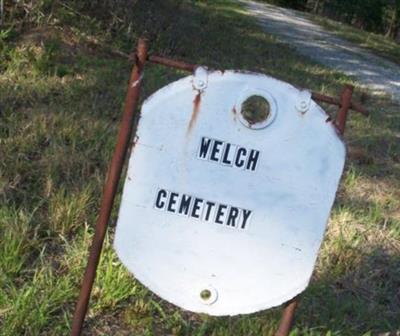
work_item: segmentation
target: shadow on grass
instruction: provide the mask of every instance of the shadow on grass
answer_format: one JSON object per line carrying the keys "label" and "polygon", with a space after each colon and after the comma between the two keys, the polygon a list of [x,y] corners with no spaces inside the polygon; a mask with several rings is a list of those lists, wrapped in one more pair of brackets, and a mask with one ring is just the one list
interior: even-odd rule
{"label": "shadow on grass", "polygon": [[[398,307],[400,303],[399,283],[400,275],[400,255],[380,246],[366,250],[361,246],[357,247],[347,246],[341,253],[350,255],[348,259],[343,260],[343,256],[332,255],[330,263],[323,263],[324,269],[316,275],[303,295],[298,317],[298,327],[303,330],[316,330],[324,334],[329,330],[340,335],[361,335],[371,330],[374,336],[382,333],[398,331],[399,326],[398,317]],[[358,253],[358,258],[352,255]]]}

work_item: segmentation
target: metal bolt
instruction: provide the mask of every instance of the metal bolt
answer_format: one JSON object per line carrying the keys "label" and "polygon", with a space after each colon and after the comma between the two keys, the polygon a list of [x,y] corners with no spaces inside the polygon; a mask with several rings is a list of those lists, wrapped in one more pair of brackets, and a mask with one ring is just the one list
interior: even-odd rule
{"label": "metal bolt", "polygon": [[200,294],[201,299],[203,299],[205,301],[209,300],[211,298],[211,294],[212,295],[210,290],[206,289],[205,289],[201,291]]}
{"label": "metal bolt", "polygon": [[203,304],[210,305],[214,304],[217,300],[218,298],[218,294],[216,290],[216,289],[211,286],[206,286],[206,288],[202,288],[200,291],[199,296]]}
{"label": "metal bolt", "polygon": [[197,82],[197,86],[201,88],[203,88],[205,84],[206,83],[202,80],[198,80]]}

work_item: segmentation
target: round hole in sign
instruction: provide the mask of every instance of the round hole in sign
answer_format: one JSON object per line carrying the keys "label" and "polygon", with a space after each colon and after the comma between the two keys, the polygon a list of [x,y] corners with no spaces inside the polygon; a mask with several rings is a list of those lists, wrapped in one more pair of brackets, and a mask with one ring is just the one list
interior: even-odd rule
{"label": "round hole in sign", "polygon": [[200,290],[199,296],[202,303],[205,304],[210,305],[214,303],[217,300],[218,296],[217,291],[212,286],[208,286]]}
{"label": "round hole in sign", "polygon": [[251,129],[261,129],[266,127],[271,124],[274,120],[276,115],[277,109],[277,105],[274,98],[267,91],[260,89],[246,89],[239,98],[236,104],[236,110],[240,111],[239,115],[239,119],[243,125]]}
{"label": "round hole in sign", "polygon": [[205,289],[200,292],[200,296],[202,300],[207,301],[210,299],[211,295],[211,291],[209,289]]}
{"label": "round hole in sign", "polygon": [[270,105],[268,101],[264,97],[256,95],[254,95],[247,98],[242,104],[241,112],[244,118],[248,123],[248,124],[252,125],[263,122],[270,116]]}

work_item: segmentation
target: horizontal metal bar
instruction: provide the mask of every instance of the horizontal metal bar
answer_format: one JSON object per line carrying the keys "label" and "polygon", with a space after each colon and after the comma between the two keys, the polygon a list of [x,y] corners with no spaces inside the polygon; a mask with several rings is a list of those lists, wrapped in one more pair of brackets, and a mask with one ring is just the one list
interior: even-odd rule
{"label": "horizontal metal bar", "polygon": [[[341,104],[340,99],[324,95],[316,92],[312,92],[312,97],[314,100],[330,104],[332,105],[341,106]],[[352,109],[366,116],[368,116],[368,111],[360,104],[351,101],[350,105],[350,109]]]}
{"label": "horizontal metal bar", "polygon": [[151,55],[149,56],[148,57],[148,61],[154,63],[164,65],[170,67],[176,68],[182,70],[193,72],[196,69],[197,65],[189,64],[184,62],[171,59],[159,56]]}
{"label": "horizontal metal bar", "polygon": [[[199,66],[195,64],[191,64],[176,60],[160,56],[153,55],[149,55],[147,59],[149,62],[163,65],[169,67],[191,72],[192,72]],[[312,98],[317,101],[322,102],[333,105],[335,105],[340,107],[341,105],[340,99],[325,95],[316,92],[312,92]],[[369,115],[367,111],[361,104],[354,102],[350,102],[350,109],[354,110],[366,116]],[[129,56],[130,59],[135,59],[136,55],[134,54]]]}

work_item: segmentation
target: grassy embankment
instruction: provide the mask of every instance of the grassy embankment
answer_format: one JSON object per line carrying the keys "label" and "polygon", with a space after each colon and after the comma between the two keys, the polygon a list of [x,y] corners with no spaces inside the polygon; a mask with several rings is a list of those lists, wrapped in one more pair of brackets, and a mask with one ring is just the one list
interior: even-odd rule
{"label": "grassy embankment", "polygon": [[[25,16],[16,10],[10,23],[1,29],[0,40],[0,142],[0,335],[67,335],[93,229],[106,170],[113,149],[130,69],[127,61],[110,53],[111,47],[129,52],[142,31],[148,31],[153,52],[219,68],[247,69],[267,73],[298,85],[334,95],[338,94],[340,87],[350,79],[303,58],[262,31],[237,5],[227,1],[164,1],[155,5],[131,0],[130,10],[95,8],[90,13],[78,2],[54,2],[51,6],[42,1]],[[400,329],[400,211],[400,138],[400,108],[386,98],[375,99],[364,96],[363,101],[372,114],[366,119],[352,112],[347,131],[349,158],[311,285],[304,295],[293,335],[371,335]],[[279,320],[279,310],[266,311],[248,316],[216,318],[184,312],[162,301],[135,281],[120,264],[112,248],[113,232],[112,228],[108,234],[87,320],[87,335],[269,335]],[[186,74],[158,66],[149,66],[146,71],[144,97],[173,80]]]}
{"label": "grassy embankment", "polygon": [[380,34],[373,33],[358,29],[349,25],[332,20],[328,18],[306,13],[307,17],[319,24],[328,30],[351,42],[376,54],[390,60],[395,63],[400,64],[400,44],[391,39]]}

